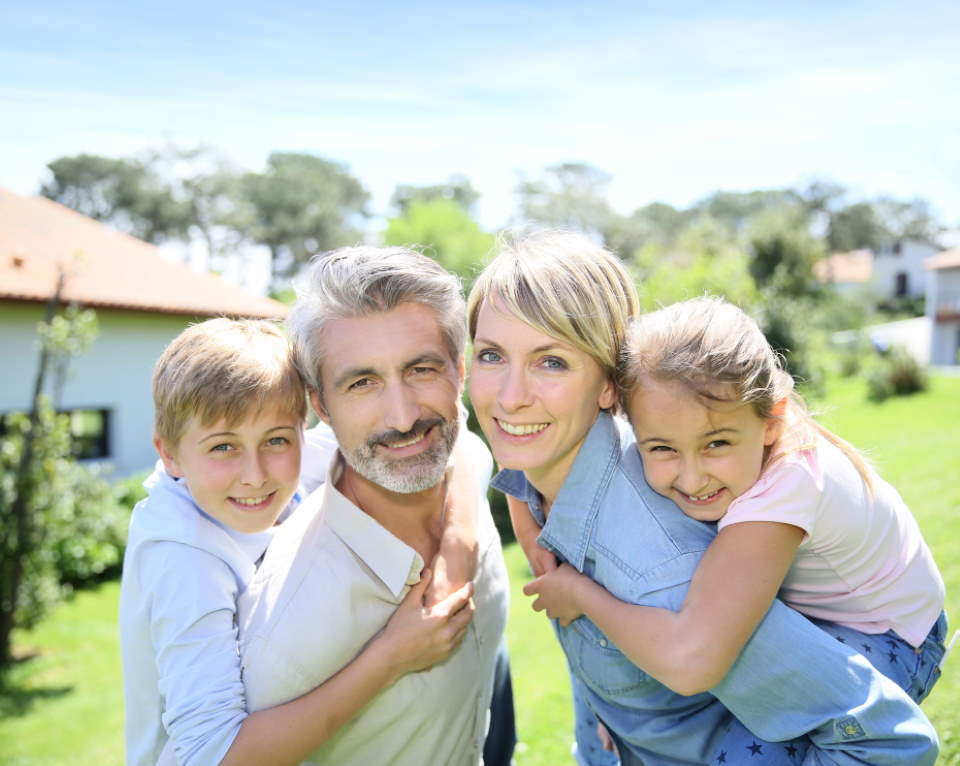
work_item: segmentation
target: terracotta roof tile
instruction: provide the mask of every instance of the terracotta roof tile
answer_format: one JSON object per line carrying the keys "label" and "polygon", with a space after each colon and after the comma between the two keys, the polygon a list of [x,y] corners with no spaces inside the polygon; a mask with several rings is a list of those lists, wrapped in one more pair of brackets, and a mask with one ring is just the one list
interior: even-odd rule
{"label": "terracotta roof tile", "polygon": [[960,247],[954,249],[946,250],[929,257],[924,260],[924,267],[928,270],[936,270],[950,268],[960,267]]}
{"label": "terracotta roof tile", "polygon": [[114,230],[46,198],[21,196],[0,188],[0,300],[46,301],[51,295],[57,278],[58,263],[65,264],[68,276],[63,297],[93,307],[123,308],[140,311],[208,316],[283,317],[288,309],[280,302],[253,294],[212,274],[195,272],[184,265],[166,260],[155,246]]}
{"label": "terracotta roof tile", "polygon": [[869,281],[872,271],[873,253],[869,250],[857,250],[844,253],[836,253],[814,264],[814,273],[822,282],[831,283],[865,283]]}

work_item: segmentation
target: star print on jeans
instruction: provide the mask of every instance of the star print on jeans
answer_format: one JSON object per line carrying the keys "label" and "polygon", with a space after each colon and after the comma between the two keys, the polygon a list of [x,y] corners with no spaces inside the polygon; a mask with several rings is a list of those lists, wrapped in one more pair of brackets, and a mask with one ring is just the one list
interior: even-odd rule
{"label": "star print on jeans", "polygon": [[762,746],[754,740],[752,744],[746,748],[751,751],[751,756],[758,755],[762,753]]}
{"label": "star print on jeans", "polygon": [[865,653],[872,653],[872,648],[869,644],[863,643],[860,645],[862,646]]}
{"label": "star print on jeans", "polygon": [[726,755],[727,755],[726,751],[722,751],[718,754],[717,759],[716,758],[717,763],[726,763]]}
{"label": "star print on jeans", "polygon": [[896,662],[897,658],[897,656],[894,651],[890,651],[889,653],[888,651],[888,659],[891,664]]}
{"label": "star print on jeans", "polygon": [[786,744],[785,748],[788,755],[791,759],[795,758],[797,754],[797,747],[792,743],[791,743],[787,745]]}

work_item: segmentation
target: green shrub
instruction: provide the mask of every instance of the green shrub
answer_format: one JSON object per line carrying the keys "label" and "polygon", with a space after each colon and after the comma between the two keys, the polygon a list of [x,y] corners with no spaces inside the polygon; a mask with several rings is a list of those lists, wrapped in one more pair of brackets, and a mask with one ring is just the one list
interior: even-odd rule
{"label": "green shrub", "polygon": [[929,385],[926,370],[902,347],[894,346],[883,356],[879,358],[867,375],[868,399],[879,402],[893,396],[903,396],[926,390]]}

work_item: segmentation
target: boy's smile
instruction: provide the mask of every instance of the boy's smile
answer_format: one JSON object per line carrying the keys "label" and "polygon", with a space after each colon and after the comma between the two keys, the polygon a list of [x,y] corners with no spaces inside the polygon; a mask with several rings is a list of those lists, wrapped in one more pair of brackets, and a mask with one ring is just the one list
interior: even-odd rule
{"label": "boy's smile", "polygon": [[260,532],[271,528],[296,491],[299,480],[302,426],[298,417],[273,410],[264,411],[237,424],[229,425],[222,420],[207,427],[192,417],[177,446],[170,450],[159,438],[155,442],[168,473],[177,478],[183,478],[196,504],[208,515],[234,530],[245,533]]}

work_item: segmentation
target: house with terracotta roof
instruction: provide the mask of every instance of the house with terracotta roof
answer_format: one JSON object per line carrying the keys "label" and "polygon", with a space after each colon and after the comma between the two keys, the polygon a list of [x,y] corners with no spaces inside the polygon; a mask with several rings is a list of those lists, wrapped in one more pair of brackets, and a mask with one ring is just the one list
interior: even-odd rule
{"label": "house with terracotta roof", "polygon": [[873,262],[873,253],[868,248],[854,251],[835,253],[814,264],[814,274],[820,282],[831,285],[838,292],[842,294],[849,294],[864,290],[869,288],[871,279]]}
{"label": "house with terracotta roof", "polygon": [[931,324],[930,360],[933,365],[960,365],[960,248],[943,251],[925,259],[924,264],[927,271],[926,298],[926,314]]}
{"label": "house with terracotta roof", "polygon": [[97,310],[99,334],[89,351],[70,361],[69,372],[59,391],[51,391],[56,408],[71,414],[71,423],[82,457],[112,463],[118,476],[150,467],[156,458],[151,442],[153,414],[151,380],[154,362],[170,340],[190,323],[216,316],[282,318],[287,310],[282,303],[251,293],[212,274],[194,272],[185,266],[165,259],[154,246],[114,230],[43,197],[25,197],[0,189],[0,354],[6,371],[0,378],[0,414],[28,409],[38,362],[37,327],[54,292],[60,269],[66,274],[62,300]]}

